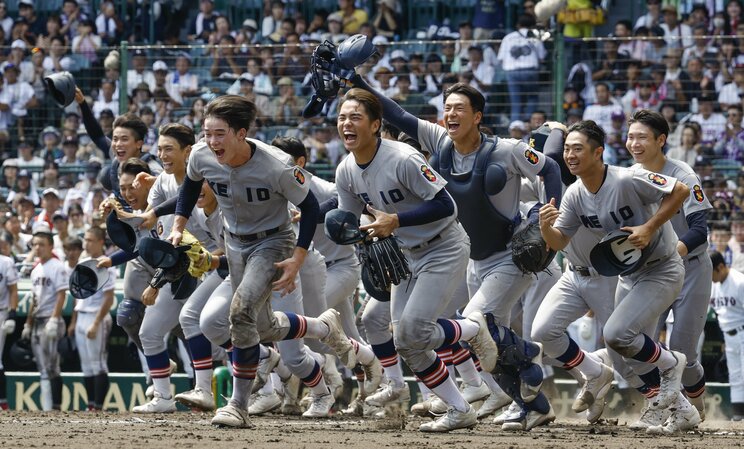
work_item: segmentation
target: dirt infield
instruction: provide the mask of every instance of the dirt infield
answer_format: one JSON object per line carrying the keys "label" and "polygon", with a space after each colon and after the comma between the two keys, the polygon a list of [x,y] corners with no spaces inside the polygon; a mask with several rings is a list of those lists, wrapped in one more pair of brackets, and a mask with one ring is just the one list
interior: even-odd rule
{"label": "dirt infield", "polygon": [[96,413],[79,412],[75,413],[0,412],[0,433],[3,437],[2,447],[13,448],[43,447],[72,448],[101,448],[105,449],[143,447],[150,449],[213,448],[256,448],[283,449],[306,448],[437,448],[441,447],[470,449],[475,448],[598,448],[617,449],[686,448],[703,447],[719,449],[731,447],[741,447],[744,443],[744,423],[705,422],[697,432],[676,436],[651,436],[629,430],[621,419],[619,425],[588,426],[579,421],[560,420],[550,426],[536,429],[529,433],[505,433],[489,422],[479,424],[475,430],[466,430],[445,434],[422,434],[416,430],[422,419],[380,420],[336,419],[307,421],[296,417],[253,417],[254,429],[216,429],[209,425],[210,414],[184,412],[167,415],[137,416],[130,414]]}

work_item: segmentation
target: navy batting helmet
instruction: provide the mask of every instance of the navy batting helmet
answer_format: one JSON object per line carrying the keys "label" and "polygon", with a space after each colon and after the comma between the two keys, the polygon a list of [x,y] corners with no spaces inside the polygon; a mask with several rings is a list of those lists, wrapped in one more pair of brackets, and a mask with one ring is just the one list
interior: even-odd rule
{"label": "navy batting helmet", "polygon": [[105,268],[98,268],[96,259],[87,259],[77,264],[70,275],[69,281],[70,291],[74,298],[83,299],[91,296],[103,287],[109,278],[109,271]]}
{"label": "navy batting helmet", "polygon": [[116,211],[112,211],[106,219],[107,232],[112,242],[124,251],[132,253],[136,250],[141,234],[138,227],[144,220],[139,217],[120,219],[116,213]]}
{"label": "navy batting helmet", "polygon": [[631,233],[626,231],[616,230],[607,234],[592,250],[590,254],[590,259],[593,266],[599,274],[606,276],[626,275],[634,272],[643,265],[653,250],[654,245],[650,245],[644,249],[640,249],[633,245],[628,239]]}
{"label": "navy batting helmet", "polygon": [[[170,268],[176,265],[183,250],[180,250],[173,246],[170,242],[150,237],[145,237],[140,240],[138,247],[139,254],[143,260],[153,267],[160,268]],[[188,249],[188,245],[181,248]]]}
{"label": "navy batting helmet", "polygon": [[344,40],[338,47],[337,52],[337,60],[340,66],[347,70],[351,70],[367,61],[376,51],[375,47],[367,36],[362,34],[356,34]]}
{"label": "navy batting helmet", "polygon": [[74,337],[68,335],[64,335],[58,342],[57,347],[59,355],[64,363],[76,357],[78,351]]}
{"label": "navy batting helmet", "polygon": [[11,345],[9,352],[10,358],[17,367],[21,369],[31,369],[34,365],[34,358],[31,346],[30,340],[26,339],[19,339]]}
{"label": "navy batting helmet", "polygon": [[326,236],[332,241],[341,245],[353,244],[361,241],[364,237],[359,228],[359,223],[357,217],[351,212],[339,209],[335,209],[330,211],[326,214],[324,231]]}
{"label": "navy batting helmet", "polygon": [[66,107],[70,105],[74,100],[76,87],[73,75],[69,72],[63,71],[44,77],[44,82],[52,97],[59,106]]}
{"label": "navy batting helmet", "polygon": [[362,264],[361,278],[363,285],[364,289],[368,295],[379,301],[384,302],[389,302],[391,298],[391,294],[389,290],[378,289],[374,284],[369,277],[369,271],[366,265]]}

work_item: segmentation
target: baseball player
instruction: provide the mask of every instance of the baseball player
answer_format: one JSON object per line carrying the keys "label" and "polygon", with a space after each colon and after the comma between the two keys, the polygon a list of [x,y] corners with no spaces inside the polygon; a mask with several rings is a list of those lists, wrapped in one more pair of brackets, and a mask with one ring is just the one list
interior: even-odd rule
{"label": "baseball player", "polygon": [[[18,287],[17,289],[18,274],[13,258],[3,255],[3,251],[0,251],[0,322],[2,322],[0,329],[0,409],[4,410],[8,409],[6,394],[7,388],[5,371],[2,362],[2,356],[4,348],[6,336],[11,334],[15,331],[16,325],[16,312],[18,305]],[[0,238],[0,249],[7,249],[8,242]]]}
{"label": "baseball player", "polygon": [[710,301],[711,306],[717,314],[719,325],[724,335],[724,339],[730,387],[731,403],[733,410],[732,421],[741,421],[744,417],[744,375],[742,371],[742,363],[744,359],[744,346],[742,341],[744,337],[744,274],[726,265],[724,258],[720,252],[715,251],[709,254],[713,265],[712,279],[713,283]]}
{"label": "baseball player", "polygon": [[395,232],[411,265],[411,279],[392,289],[390,306],[395,347],[422,382],[450,407],[445,414],[435,421],[421,425],[419,431],[444,432],[475,425],[477,420],[474,408],[464,399],[442,361],[432,350],[449,346],[462,339],[470,342],[483,364],[493,369],[497,352],[482,313],[476,312],[463,320],[437,319],[445,313],[465,271],[470,241],[456,219],[457,208],[444,187],[446,183],[427,163],[419,152],[403,143],[379,139],[377,135],[382,121],[382,105],[375,95],[362,89],[352,89],[342,98],[338,121],[338,132],[350,154],[337,168],[336,177],[339,199],[339,209],[347,210],[358,216],[364,211],[374,216],[375,221],[359,228],[373,238],[385,238]]}
{"label": "baseball player", "polygon": [[[432,166],[447,182],[447,190],[453,197],[458,207],[458,217],[472,242],[470,257],[473,261],[468,270],[474,273],[468,277],[471,299],[462,314],[466,316],[476,310],[493,314],[498,329],[497,344],[505,345],[509,342],[522,340],[507,328],[512,307],[530,285],[531,278],[523,274],[514,264],[511,257],[510,237],[520,223],[519,202],[520,180],[524,177],[544,176],[546,197],[560,200],[561,192],[560,170],[556,163],[531,149],[526,143],[510,139],[502,139],[480,133],[479,126],[483,117],[485,98],[477,89],[462,83],[455,84],[444,92],[444,127],[419,119],[405,111],[393,101],[374,91],[357,75],[351,79],[355,85],[374,92],[383,106],[384,118],[421,143],[423,148],[432,153]],[[539,346],[529,343],[526,347],[529,353],[522,357],[519,384],[524,396],[531,402],[534,397],[540,396],[540,401],[504,428],[525,429],[555,419],[547,399],[539,395],[542,377],[527,374],[533,358],[539,362]],[[504,400],[503,390],[491,376],[483,376],[496,399]],[[495,405],[507,405],[503,402]]]}
{"label": "baseball player", "polygon": [[[181,241],[183,229],[197,200],[204,178],[215,193],[223,216],[226,252],[234,292],[230,308],[230,331],[233,348],[234,387],[232,397],[226,406],[218,409],[212,421],[215,426],[249,427],[247,408],[260,357],[260,341],[279,341],[306,338],[319,338],[336,352],[347,367],[353,367],[356,361],[352,345],[344,334],[336,310],[328,310],[316,319],[289,312],[273,312],[269,299],[273,288],[299,308],[302,304],[289,294],[295,291],[297,274],[309,247],[318,219],[318,202],[310,190],[306,172],[293,164],[290,157],[276,148],[246,137],[256,115],[256,105],[243,97],[227,95],[215,99],[207,105],[204,122],[205,142],[195,146],[191,153],[184,183],[180,190],[176,214],[170,238],[175,246]],[[322,379],[319,364],[305,353],[296,361],[295,372],[306,381],[317,400],[309,416],[326,412],[335,400]],[[301,211],[300,231],[295,244],[287,204],[289,200]]]}
{"label": "baseball player", "polygon": [[[592,121],[582,121],[569,128],[564,147],[564,157],[572,174],[581,178],[567,189],[559,211],[552,200],[540,209],[540,230],[549,247],[558,250],[564,249],[582,226],[600,238],[609,232],[620,229],[629,232],[628,241],[636,247],[646,251],[647,261],[635,271],[620,277],[615,297],[616,306],[603,328],[607,346],[621,354],[645,385],[634,385],[650,396],[648,409],[658,416],[653,425],[663,425],[665,411],[674,403],[687,402],[680,392],[680,379],[686,363],[684,354],[666,349],[652,339],[660,314],[671,305],[682,287],[684,271],[681,259],[676,250],[676,237],[669,221],[689,195],[689,188],[677,180],[636,167],[630,169],[604,165],[602,159],[604,131]],[[587,378],[603,374],[602,366],[589,367],[594,359],[582,356],[583,352],[576,346],[571,345],[558,359],[576,365]],[[635,149],[639,140],[654,138],[646,115],[638,112],[631,120],[627,147]],[[588,404],[593,402],[586,394],[578,398]]]}
{"label": "baseball player", "polygon": [[[653,138],[638,139],[632,143],[636,146],[628,149],[637,164],[646,170],[675,178],[689,187],[689,194],[680,213],[675,214],[670,221],[678,238],[677,251],[683,259],[685,270],[685,277],[683,286],[679,296],[671,306],[675,322],[668,340],[670,349],[684,353],[687,359],[687,364],[682,376],[682,385],[689,400],[698,410],[702,420],[705,416],[704,394],[705,390],[705,378],[703,368],[699,362],[698,343],[707,319],[708,300],[710,296],[712,267],[706,253],[708,248],[707,211],[712,207],[702,188],[702,183],[698,175],[684,162],[666,157],[663,151],[669,127],[658,130],[659,126],[652,126]],[[658,112],[645,111],[644,115],[649,123],[666,123]]]}
{"label": "baseball player", "polygon": [[[110,310],[113,304],[115,281],[119,270],[113,268],[108,268],[109,276],[107,282],[93,295],[84,299],[77,299],[71,322],[80,359],[88,401],[88,410],[102,410],[105,398],[109,385],[107,360],[108,352],[108,338],[111,331],[112,321]],[[104,230],[99,227],[92,227],[84,233],[84,249],[91,258],[97,258],[103,256],[106,236]]]}
{"label": "baseball player", "polygon": [[22,338],[31,339],[32,349],[41,376],[41,401],[43,410],[60,409],[62,400],[62,381],[57,343],[64,334],[66,328],[62,315],[68,284],[67,271],[63,262],[53,256],[53,237],[48,224],[38,223],[34,232],[32,243],[38,262],[31,272],[33,303],[33,311],[29,314],[23,330]]}

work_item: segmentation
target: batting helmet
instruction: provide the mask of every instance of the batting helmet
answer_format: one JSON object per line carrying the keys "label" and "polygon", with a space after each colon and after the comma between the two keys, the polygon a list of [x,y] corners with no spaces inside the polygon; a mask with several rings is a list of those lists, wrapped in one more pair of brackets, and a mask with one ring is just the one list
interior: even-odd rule
{"label": "batting helmet", "polygon": [[325,228],[324,226],[325,235],[332,241],[338,244],[343,245],[353,244],[361,241],[364,237],[359,228],[359,223],[357,217],[351,212],[339,209],[335,209],[328,212],[325,217]]}
{"label": "batting helmet", "polygon": [[362,34],[356,34],[344,40],[338,47],[337,52],[337,60],[340,66],[345,69],[351,70],[367,61],[376,51],[375,47],[367,36]]}
{"label": "batting helmet", "polygon": [[34,365],[34,358],[31,346],[30,340],[26,339],[19,339],[11,345],[9,353],[10,358],[18,368],[26,370],[32,368]]}
{"label": "batting helmet", "polygon": [[139,217],[120,219],[116,213],[116,211],[112,211],[107,218],[106,222],[108,235],[113,243],[126,252],[132,253],[136,250],[138,242],[141,237],[141,233],[137,227],[142,223],[143,219]]}
{"label": "batting helmet", "polygon": [[170,268],[176,265],[179,259],[181,253],[189,248],[188,246],[183,246],[179,248],[174,247],[170,242],[150,237],[143,237],[140,241],[138,247],[139,254],[143,260],[153,267],[158,268]]}
{"label": "batting helmet", "polygon": [[369,271],[366,265],[362,264],[361,278],[363,285],[364,289],[368,295],[379,301],[384,302],[389,302],[391,298],[391,294],[389,290],[378,289],[374,284],[369,277]]}
{"label": "batting helmet", "polygon": [[74,101],[75,97],[76,84],[73,75],[69,72],[63,71],[44,77],[44,82],[52,97],[59,106],[63,107],[67,107]]}
{"label": "batting helmet", "polygon": [[76,357],[77,352],[77,348],[76,343],[74,338],[68,335],[64,335],[63,337],[59,339],[57,346],[58,352],[61,358],[63,363],[72,359]]}
{"label": "batting helmet", "polygon": [[590,259],[593,266],[599,274],[606,276],[626,275],[632,273],[641,267],[653,250],[650,246],[642,250],[633,245],[627,238],[631,233],[626,231],[616,230],[609,233],[591,250]]}
{"label": "batting helmet", "polygon": [[97,260],[93,259],[86,259],[76,265],[71,274],[69,280],[70,291],[74,298],[83,299],[91,296],[101,289],[105,283],[109,280],[109,272],[107,268],[97,268]]}

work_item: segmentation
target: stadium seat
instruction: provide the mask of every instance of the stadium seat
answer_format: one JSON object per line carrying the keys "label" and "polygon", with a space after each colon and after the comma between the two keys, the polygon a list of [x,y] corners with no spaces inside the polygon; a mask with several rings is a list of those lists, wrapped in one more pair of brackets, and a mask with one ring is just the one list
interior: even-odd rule
{"label": "stadium seat", "polygon": [[407,6],[408,8],[408,29],[412,31],[420,29],[424,29],[433,23],[439,23],[440,3],[438,0],[418,0],[416,1],[409,1]]}
{"label": "stadium seat", "polygon": [[474,5],[475,7],[476,0],[449,0],[444,2],[443,7],[443,17],[449,20],[450,27],[456,29],[459,23],[472,20]]}

